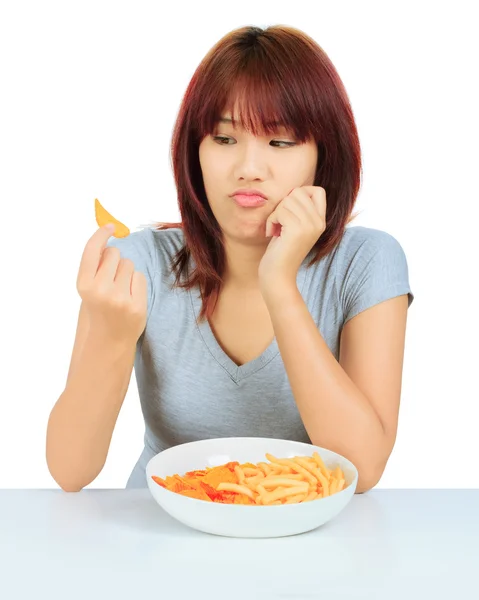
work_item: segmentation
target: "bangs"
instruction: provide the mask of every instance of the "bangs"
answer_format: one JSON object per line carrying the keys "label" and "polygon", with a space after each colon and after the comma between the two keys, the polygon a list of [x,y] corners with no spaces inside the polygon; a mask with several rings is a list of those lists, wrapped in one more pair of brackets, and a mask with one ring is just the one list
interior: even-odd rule
{"label": "bangs", "polygon": [[[233,128],[239,127],[256,136],[266,136],[274,134],[283,128],[292,133],[299,142],[304,143],[312,138],[318,140],[320,136],[319,123],[305,97],[299,92],[295,94],[294,81],[289,91],[280,77],[273,78],[269,75],[243,73],[236,77],[230,75],[230,81],[224,82],[222,88],[213,95],[205,94],[201,109],[197,111],[193,126],[201,140],[207,135],[212,134],[221,120],[228,112]],[[269,73],[265,68],[261,73]]]}

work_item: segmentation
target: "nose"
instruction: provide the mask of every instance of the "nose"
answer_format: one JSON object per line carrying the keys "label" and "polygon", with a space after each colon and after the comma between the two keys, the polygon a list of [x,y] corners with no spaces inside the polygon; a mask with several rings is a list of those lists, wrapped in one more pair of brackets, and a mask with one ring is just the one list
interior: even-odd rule
{"label": "nose", "polygon": [[266,179],[268,167],[267,160],[267,154],[260,141],[254,139],[237,145],[237,151],[235,165],[235,176],[237,180],[243,179],[245,180]]}

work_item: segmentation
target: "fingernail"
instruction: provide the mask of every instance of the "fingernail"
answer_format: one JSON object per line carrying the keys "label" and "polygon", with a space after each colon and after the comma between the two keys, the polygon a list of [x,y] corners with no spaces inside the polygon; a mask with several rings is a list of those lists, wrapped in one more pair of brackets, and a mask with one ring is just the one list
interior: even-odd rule
{"label": "fingernail", "polygon": [[106,225],[106,227],[107,231],[112,232],[116,231],[115,230],[115,225],[112,223],[110,223]]}

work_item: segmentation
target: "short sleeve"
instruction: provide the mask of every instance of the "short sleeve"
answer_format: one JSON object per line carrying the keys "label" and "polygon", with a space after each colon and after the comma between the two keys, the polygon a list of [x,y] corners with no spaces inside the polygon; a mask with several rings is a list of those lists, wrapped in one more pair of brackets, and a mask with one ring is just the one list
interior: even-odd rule
{"label": "short sleeve", "polygon": [[391,235],[383,231],[361,227],[355,227],[355,233],[347,232],[349,238],[340,254],[341,258],[340,262],[337,266],[337,273],[340,302],[344,316],[343,324],[361,312],[381,302],[404,294],[408,294],[408,308],[412,303],[414,298],[409,281],[408,265],[405,253],[400,243]]}
{"label": "short sleeve", "polygon": [[154,283],[159,270],[158,265],[158,256],[153,231],[148,228],[140,231],[131,233],[126,238],[120,238],[110,237],[107,243],[107,247],[115,247],[119,249],[121,258],[127,258],[132,260],[136,271],[142,272],[146,277],[148,288],[148,298],[147,319],[149,318],[154,300],[155,287]]}

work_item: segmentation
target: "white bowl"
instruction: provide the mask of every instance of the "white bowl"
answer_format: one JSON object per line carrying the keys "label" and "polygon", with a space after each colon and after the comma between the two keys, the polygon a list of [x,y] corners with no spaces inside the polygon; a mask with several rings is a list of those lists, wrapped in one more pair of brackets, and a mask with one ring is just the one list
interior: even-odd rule
{"label": "white bowl", "polygon": [[[336,517],[346,506],[354,495],[357,486],[358,472],[355,466],[343,456],[323,448],[304,443],[278,439],[264,438],[231,437],[204,440],[178,445],[157,454],[148,463],[146,469],[147,484],[153,497],[164,510],[177,520],[190,527],[211,534],[234,537],[264,538],[294,535],[312,530]],[[345,476],[346,488],[328,497],[297,504],[261,506],[223,504],[187,497],[163,488],[152,479],[152,474],[164,478],[168,475],[183,474],[188,471],[218,466],[231,461],[259,463],[267,460],[264,454],[268,453],[279,458],[291,458],[295,456],[311,456],[314,451],[318,452],[327,467],[332,468],[339,465]]]}

